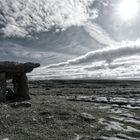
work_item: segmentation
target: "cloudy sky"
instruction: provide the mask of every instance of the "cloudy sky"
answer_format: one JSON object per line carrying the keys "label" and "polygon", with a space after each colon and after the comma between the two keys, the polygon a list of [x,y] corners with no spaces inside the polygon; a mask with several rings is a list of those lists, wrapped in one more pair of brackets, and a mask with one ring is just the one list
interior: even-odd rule
{"label": "cloudy sky", "polygon": [[38,79],[61,78],[65,79],[78,78],[92,78],[135,79],[140,79],[140,29],[139,31],[140,25],[140,1],[138,0],[62,0],[0,0],[0,60],[2,61],[6,60],[24,62],[30,61],[41,63],[41,67],[30,74],[30,78]]}

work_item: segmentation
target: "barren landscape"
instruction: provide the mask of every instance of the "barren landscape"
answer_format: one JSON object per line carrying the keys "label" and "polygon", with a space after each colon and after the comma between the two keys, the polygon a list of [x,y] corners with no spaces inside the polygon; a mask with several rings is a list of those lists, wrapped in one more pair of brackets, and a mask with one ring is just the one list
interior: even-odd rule
{"label": "barren landscape", "polygon": [[11,140],[51,140],[140,140],[140,82],[136,81],[125,81],[103,80],[49,80],[47,81],[30,81],[29,83],[31,100],[22,102],[9,102],[5,104],[0,104],[0,139]]}
{"label": "barren landscape", "polygon": [[140,140],[140,0],[0,0],[0,140]]}

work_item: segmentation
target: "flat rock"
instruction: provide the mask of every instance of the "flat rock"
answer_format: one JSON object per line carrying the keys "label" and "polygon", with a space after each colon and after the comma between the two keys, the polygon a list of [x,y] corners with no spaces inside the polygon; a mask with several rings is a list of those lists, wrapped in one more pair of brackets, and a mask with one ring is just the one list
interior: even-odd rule
{"label": "flat rock", "polygon": [[31,107],[31,104],[27,102],[15,102],[17,103],[13,103],[9,105],[13,108],[26,107]]}
{"label": "flat rock", "polygon": [[89,102],[102,103],[106,104],[110,104],[114,105],[113,104],[122,106],[123,105],[130,105],[134,107],[140,106],[140,99],[125,98],[116,98],[118,97],[114,98],[110,97],[111,98],[107,97],[100,97],[96,96],[98,97],[93,96],[95,97],[91,96],[82,96],[82,97],[80,96],[76,98],[72,96],[73,97],[69,97],[65,100],[72,101],[76,101]]}
{"label": "flat rock", "polygon": [[9,72],[9,73],[13,72],[11,73],[16,72],[22,72],[26,73],[30,72],[35,68],[39,67],[41,65],[38,63],[34,63],[30,62],[24,63],[13,62],[7,61],[0,61],[0,72]]}
{"label": "flat rock", "polygon": [[90,114],[83,112],[85,113],[81,113],[80,116],[83,120],[88,122],[93,121],[96,119]]}

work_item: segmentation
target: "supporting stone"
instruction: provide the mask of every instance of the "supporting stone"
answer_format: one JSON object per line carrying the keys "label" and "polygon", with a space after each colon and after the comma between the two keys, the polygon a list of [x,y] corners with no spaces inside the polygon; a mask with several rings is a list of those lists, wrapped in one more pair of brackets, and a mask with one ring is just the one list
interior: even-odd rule
{"label": "supporting stone", "polygon": [[0,102],[5,102],[6,100],[6,74],[3,72],[1,72],[0,75]]}
{"label": "supporting stone", "polygon": [[17,75],[13,77],[14,91],[16,98],[20,98],[25,100],[26,99],[30,99],[29,94],[28,81],[27,77],[25,73],[21,73],[17,74]]}
{"label": "supporting stone", "polygon": [[30,99],[29,94],[28,80],[26,75],[27,74],[24,73],[20,74],[19,81],[20,79],[19,86],[19,91],[18,89],[19,92],[18,94],[20,98],[21,97],[24,99]]}

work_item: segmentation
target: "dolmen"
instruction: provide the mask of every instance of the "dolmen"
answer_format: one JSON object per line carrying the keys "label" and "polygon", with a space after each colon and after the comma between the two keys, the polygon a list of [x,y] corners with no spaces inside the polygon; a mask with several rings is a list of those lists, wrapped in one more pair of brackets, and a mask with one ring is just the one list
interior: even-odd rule
{"label": "dolmen", "polygon": [[[10,97],[11,96],[11,99],[17,99],[26,100],[30,99],[29,92],[28,81],[28,77],[27,79],[26,73],[28,73],[32,72],[33,69],[38,67],[41,65],[38,63],[30,63],[32,62],[24,63],[13,62],[5,61],[0,61],[0,103],[3,102],[7,101]],[[9,88],[7,91],[7,84],[6,80],[9,80],[12,79],[13,89],[9,90]],[[12,94],[14,95],[10,95],[11,94]],[[12,92],[13,90],[13,94]],[[7,93],[8,92],[10,93]]]}

